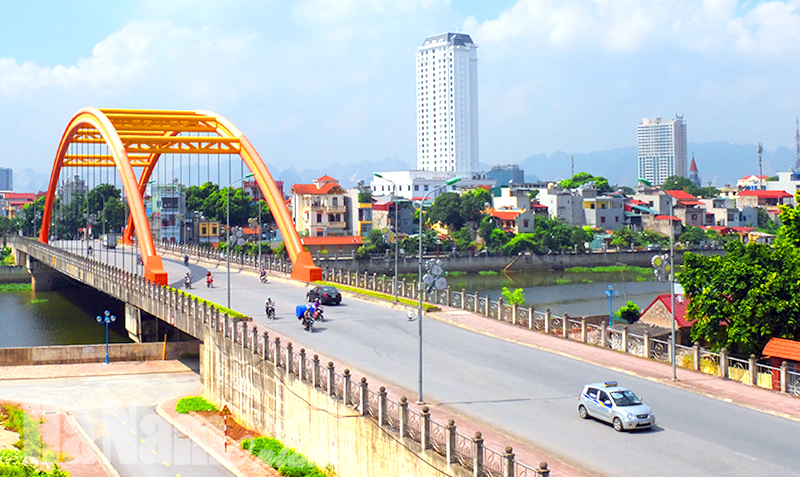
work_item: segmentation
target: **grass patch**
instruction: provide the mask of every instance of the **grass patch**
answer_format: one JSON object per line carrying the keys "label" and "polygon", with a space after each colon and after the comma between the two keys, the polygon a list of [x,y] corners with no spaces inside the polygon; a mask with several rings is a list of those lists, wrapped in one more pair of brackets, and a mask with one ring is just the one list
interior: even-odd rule
{"label": "grass patch", "polygon": [[166,287],[170,290],[176,291],[180,294],[186,295],[192,297],[193,299],[197,299],[198,303],[202,305],[204,303],[217,309],[222,313],[228,314],[232,318],[248,318],[247,316],[237,311],[228,308],[208,300],[203,299],[185,291],[171,287]]}
{"label": "grass patch", "polygon": [[638,275],[635,277],[635,281],[640,282],[642,282],[647,281],[647,277],[642,275]]}
{"label": "grass patch", "polygon": [[0,292],[16,292],[31,291],[33,286],[29,283],[8,283],[6,284],[0,284]]}
{"label": "grass patch", "polygon": [[482,270],[478,272],[478,274],[484,276],[491,276],[498,275],[499,272],[490,270]]}
{"label": "grass patch", "polygon": [[572,267],[564,269],[568,272],[579,273],[591,272],[595,273],[626,272],[641,274],[652,274],[652,268],[621,265],[615,265],[613,266],[583,267]]}
{"label": "grass patch", "polygon": [[584,279],[583,278],[582,283],[589,284],[593,283],[594,281],[590,279]]}
{"label": "grass patch", "polygon": [[572,283],[572,281],[573,280],[560,278],[555,280],[556,284],[561,285]]}
{"label": "grass patch", "polygon": [[0,476],[19,477],[33,476],[50,477],[70,477],[70,473],[61,470],[56,463],[51,471],[41,470],[20,450],[4,449],[0,451]]}
{"label": "grass patch", "polygon": [[187,414],[190,412],[214,412],[218,411],[215,405],[209,402],[203,396],[193,396],[182,398],[176,403],[176,411],[182,414]]}
{"label": "grass patch", "polygon": [[0,404],[0,421],[5,429],[19,434],[20,439],[12,445],[22,451],[25,456],[29,456],[42,460],[42,452],[46,451],[46,446],[42,440],[38,427],[42,421],[34,421],[19,405],[7,403],[5,404]]}
{"label": "grass patch", "polygon": [[243,440],[241,444],[241,448],[248,451],[278,471],[279,474],[286,477],[334,477],[336,474],[331,465],[326,466],[326,470],[322,470],[304,456],[293,449],[286,447],[279,441],[273,438],[263,437]]}
{"label": "grass patch", "polygon": [[462,276],[467,274],[467,272],[463,271],[450,271],[445,273],[449,276]]}
{"label": "grass patch", "polygon": [[32,304],[46,303],[50,301],[47,299],[34,299],[29,302],[29,304],[34,305]]}
{"label": "grass patch", "polygon": [[[340,290],[344,290],[363,295],[382,299],[392,301],[394,300],[394,296],[387,294],[358,288],[331,282],[318,281],[314,284],[320,285],[333,286]],[[418,306],[418,301],[402,297],[398,297],[398,302],[404,304],[411,306]],[[423,308],[426,312],[431,311],[437,311],[439,310],[438,306],[422,303]]]}

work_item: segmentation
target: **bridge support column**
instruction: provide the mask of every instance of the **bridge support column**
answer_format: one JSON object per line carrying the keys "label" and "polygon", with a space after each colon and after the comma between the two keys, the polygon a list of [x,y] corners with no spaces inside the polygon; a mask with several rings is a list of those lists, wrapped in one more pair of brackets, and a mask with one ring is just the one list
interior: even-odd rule
{"label": "bridge support column", "polygon": [[127,303],[125,305],[125,327],[128,332],[128,335],[130,339],[137,343],[142,343],[142,334],[141,311],[140,309]]}
{"label": "bridge support column", "polygon": [[25,261],[19,263],[25,263],[32,277],[31,283],[33,291],[51,291],[55,288],[55,284],[61,281],[63,275],[59,272],[39,261],[22,252],[18,254]]}

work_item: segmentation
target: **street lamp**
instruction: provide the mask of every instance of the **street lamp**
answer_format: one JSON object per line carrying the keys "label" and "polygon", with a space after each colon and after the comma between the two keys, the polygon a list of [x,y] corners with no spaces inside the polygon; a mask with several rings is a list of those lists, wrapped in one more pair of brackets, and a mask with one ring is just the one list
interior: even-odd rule
{"label": "street lamp", "polygon": [[[674,210],[673,198],[670,194],[669,198],[670,206],[670,217],[669,221],[670,227],[670,263],[669,276],[671,303],[671,361],[673,373],[673,380],[677,380],[676,359],[675,351],[676,353],[675,330],[676,332],[675,314],[675,305],[674,282],[674,233],[673,220]],[[759,143],[759,154],[760,152],[760,145]]]}
{"label": "street lamp", "polygon": [[108,329],[109,323],[113,323],[116,319],[116,316],[111,314],[109,310],[105,310],[102,316],[97,316],[96,319],[98,323],[105,323],[106,341],[106,345],[105,364],[109,364],[109,344]]}
{"label": "street lamp", "polygon": [[235,182],[242,181],[254,176],[254,173],[250,173],[242,177],[231,181],[228,188],[226,190],[226,203],[227,209],[226,214],[227,242],[227,251],[226,255],[227,267],[227,307],[229,310],[231,305],[230,292],[230,256],[231,252],[230,233],[230,189]]}
{"label": "street lamp", "polygon": [[446,181],[444,185],[435,188],[426,193],[421,200],[419,204],[419,231],[418,240],[419,244],[418,257],[418,317],[419,351],[419,389],[418,404],[424,404],[423,397],[423,342],[422,319],[422,291],[423,287],[422,274],[422,249],[423,219],[423,213],[424,203],[430,194],[441,189],[456,183],[462,179],[459,175]]}
{"label": "street lamp", "polygon": [[397,189],[396,185],[392,180],[385,178],[380,174],[374,172],[374,176],[385,180],[391,183],[393,187],[393,193],[392,197],[394,202],[395,214],[393,226],[394,230],[395,253],[394,255],[395,262],[393,284],[394,296],[394,302],[398,303],[397,277],[398,273],[398,246],[399,242],[398,235],[398,203],[394,197],[394,193]]}
{"label": "street lamp", "polygon": [[613,297],[618,297],[619,295],[618,291],[614,291],[612,285],[609,285],[605,293],[609,298],[609,326],[613,325],[613,309],[612,305]]}

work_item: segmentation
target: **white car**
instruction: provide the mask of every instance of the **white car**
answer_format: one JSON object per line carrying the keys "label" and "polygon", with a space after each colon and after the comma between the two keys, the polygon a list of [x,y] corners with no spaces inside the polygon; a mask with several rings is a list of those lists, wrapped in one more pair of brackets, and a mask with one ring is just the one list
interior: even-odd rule
{"label": "white car", "polygon": [[612,424],[616,431],[652,428],[656,423],[655,416],[649,407],[643,403],[641,399],[631,391],[618,385],[616,381],[611,382],[586,384],[579,398],[578,413],[583,420],[592,417]]}

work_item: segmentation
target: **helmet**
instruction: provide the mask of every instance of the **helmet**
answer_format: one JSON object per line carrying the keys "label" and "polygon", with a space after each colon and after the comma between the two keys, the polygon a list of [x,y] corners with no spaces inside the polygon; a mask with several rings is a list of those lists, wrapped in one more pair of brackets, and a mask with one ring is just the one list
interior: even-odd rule
{"label": "helmet", "polygon": [[268,297],[267,300],[270,301],[271,301],[271,297]]}

